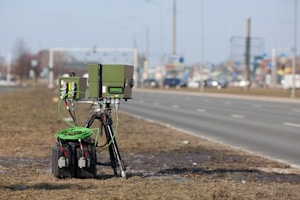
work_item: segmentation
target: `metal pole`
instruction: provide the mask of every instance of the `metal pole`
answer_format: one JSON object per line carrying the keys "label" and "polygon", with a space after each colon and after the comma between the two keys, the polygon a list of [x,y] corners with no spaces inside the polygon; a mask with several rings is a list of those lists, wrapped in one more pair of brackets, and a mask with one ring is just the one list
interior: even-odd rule
{"label": "metal pole", "polygon": [[133,63],[135,71],[134,76],[134,85],[137,87],[139,87],[138,82],[140,80],[138,80],[140,77],[139,73],[141,73],[138,71],[141,71],[137,68],[139,67],[138,64],[138,52],[137,48],[133,48]]}
{"label": "metal pole", "polygon": [[204,16],[204,11],[203,4],[203,0],[201,0],[201,58],[199,72],[200,70],[200,79],[201,77],[200,84],[200,91],[203,92],[204,88],[203,72],[204,62],[204,18],[203,20]]}
{"label": "metal pole", "polygon": [[163,9],[161,4],[160,13],[161,22],[160,24],[161,28],[160,26],[160,64],[159,62],[160,66],[161,68],[163,64],[162,65],[163,61],[162,62],[163,57]]}
{"label": "metal pole", "polygon": [[53,88],[54,87],[53,82],[53,61],[54,63],[53,58],[54,51],[51,47],[49,50],[49,84],[48,86],[49,88]]}
{"label": "metal pole", "polygon": [[172,43],[173,45],[172,50],[172,54],[175,55],[176,55],[176,0],[173,0],[173,30],[172,34],[173,32]]}
{"label": "metal pole", "polygon": [[295,98],[295,78],[296,64],[297,48],[297,0],[294,0],[294,49],[293,47],[294,53],[292,63],[292,84],[291,97],[294,98]]}
{"label": "metal pole", "polygon": [[162,4],[157,2],[149,1],[145,0],[145,2],[150,4],[159,6],[160,8],[160,46],[159,61],[159,66],[162,66],[163,60],[162,62],[163,56],[163,52],[162,54],[163,50],[163,11]]}
{"label": "metal pole", "polygon": [[249,68],[250,60],[250,36],[251,38],[250,34],[251,20],[250,18],[247,19],[247,23],[246,40],[246,49],[245,66],[245,81],[248,81],[249,85],[248,83],[247,87],[250,86],[250,66]]}
{"label": "metal pole", "polygon": [[272,85],[274,89],[277,85],[277,71],[276,58],[277,54],[276,49],[272,49]]}
{"label": "metal pole", "polygon": [[150,66],[149,50],[149,27],[147,24],[146,29],[146,49],[147,47],[146,54],[146,62],[144,68],[145,77],[143,78],[147,79],[148,77],[148,70]]}
{"label": "metal pole", "polygon": [[6,80],[9,85],[10,85],[11,81],[11,61],[12,57],[11,59],[11,54],[8,54],[7,63],[7,75]]}

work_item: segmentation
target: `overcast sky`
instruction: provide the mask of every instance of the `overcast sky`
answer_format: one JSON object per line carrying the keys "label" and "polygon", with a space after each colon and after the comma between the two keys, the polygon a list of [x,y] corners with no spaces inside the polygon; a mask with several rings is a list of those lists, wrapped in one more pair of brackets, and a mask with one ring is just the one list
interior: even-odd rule
{"label": "overcast sky", "polygon": [[[172,34],[173,0],[53,0],[0,0],[0,56],[6,57],[13,49],[17,40],[22,39],[33,54],[40,49],[52,47],[73,47],[124,48],[133,47],[135,39],[140,52],[144,53],[149,50],[150,66],[159,64],[159,57],[161,53],[169,55],[172,51]],[[263,49],[267,56],[271,55],[271,48],[287,48],[289,52],[294,44],[294,0],[203,0],[201,5],[201,0],[177,0],[176,29],[176,53],[183,55],[186,64],[198,63],[203,57],[206,62],[222,62],[231,56],[231,48],[230,37],[245,37],[247,17],[251,17],[251,36],[261,38],[264,42]],[[300,24],[300,2],[297,3],[297,24]],[[300,25],[296,35],[300,36]],[[147,49],[147,29],[149,42]],[[300,43],[300,37],[298,37],[297,47]],[[204,44],[202,47],[202,29]],[[205,53],[200,53],[203,48]],[[203,9],[203,19],[201,14]]]}

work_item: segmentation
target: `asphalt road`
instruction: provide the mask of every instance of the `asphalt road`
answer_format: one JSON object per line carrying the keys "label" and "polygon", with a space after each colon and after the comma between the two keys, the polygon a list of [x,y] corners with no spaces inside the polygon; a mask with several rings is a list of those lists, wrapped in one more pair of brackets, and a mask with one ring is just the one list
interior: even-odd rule
{"label": "asphalt road", "polygon": [[120,111],[143,117],[198,136],[225,144],[263,156],[287,163],[295,167],[300,167],[300,102],[287,99],[261,98],[214,95],[208,94],[176,93],[163,91],[158,92],[152,91],[135,90],[133,93],[133,99],[121,103],[120,107]]}

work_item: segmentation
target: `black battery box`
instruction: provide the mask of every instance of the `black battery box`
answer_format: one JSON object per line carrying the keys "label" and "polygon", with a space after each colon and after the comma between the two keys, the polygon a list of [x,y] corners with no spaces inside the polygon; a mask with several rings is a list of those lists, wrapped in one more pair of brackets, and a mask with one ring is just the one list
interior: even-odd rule
{"label": "black battery box", "polygon": [[94,146],[90,145],[84,145],[83,148],[77,148],[77,169],[76,167],[77,177],[80,178],[92,178],[96,176],[96,166],[97,160],[96,153],[96,149]]}
{"label": "black battery box", "polygon": [[79,143],[75,142],[69,142],[63,141],[65,142],[58,142],[52,149],[52,173],[55,177],[62,178],[74,177],[79,178],[92,178],[96,176],[96,170],[97,172],[96,166],[97,162],[96,149],[93,145],[86,143],[80,145]]}
{"label": "black battery box", "polygon": [[72,177],[76,177],[76,160],[74,156],[74,155],[76,151],[76,146],[75,144],[65,143],[61,144],[57,143],[52,149],[52,172],[54,176],[61,178]]}

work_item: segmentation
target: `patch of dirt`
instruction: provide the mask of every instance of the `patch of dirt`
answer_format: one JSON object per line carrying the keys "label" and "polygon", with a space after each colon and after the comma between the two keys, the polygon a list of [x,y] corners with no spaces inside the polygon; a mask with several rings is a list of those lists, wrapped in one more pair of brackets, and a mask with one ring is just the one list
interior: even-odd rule
{"label": "patch of dirt", "polygon": [[[298,199],[300,195],[300,170],[287,165],[244,152],[233,149],[228,146],[223,145],[171,129],[162,125],[154,123],[119,112],[119,125],[116,137],[122,157],[127,166],[127,179],[114,176],[111,167],[97,166],[97,177],[90,179],[56,179],[51,173],[51,148],[56,142],[54,135],[57,131],[70,127],[60,119],[58,114],[57,103],[52,101],[56,95],[55,91],[44,88],[33,88],[14,92],[9,92],[0,95],[0,125],[1,129],[0,152],[0,185],[1,199],[85,199],[89,198],[104,199]],[[89,114],[89,106],[85,104],[76,106],[76,113],[79,124],[84,124]],[[100,162],[109,160],[107,148],[97,148],[97,158]],[[62,115],[68,117],[68,113],[63,108]],[[100,137],[99,143],[104,142],[104,138]],[[94,127],[99,126],[95,122]]]}

